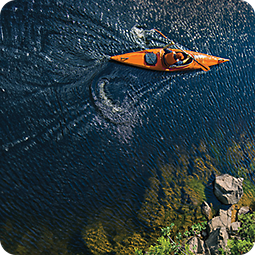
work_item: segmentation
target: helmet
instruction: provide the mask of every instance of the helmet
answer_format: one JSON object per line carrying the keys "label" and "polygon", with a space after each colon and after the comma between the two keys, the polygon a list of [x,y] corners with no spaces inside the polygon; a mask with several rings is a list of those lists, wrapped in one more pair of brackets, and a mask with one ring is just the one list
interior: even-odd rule
{"label": "helmet", "polygon": [[185,58],[183,54],[184,53],[179,52],[177,53],[176,53],[175,57],[177,58],[175,59],[184,60]]}

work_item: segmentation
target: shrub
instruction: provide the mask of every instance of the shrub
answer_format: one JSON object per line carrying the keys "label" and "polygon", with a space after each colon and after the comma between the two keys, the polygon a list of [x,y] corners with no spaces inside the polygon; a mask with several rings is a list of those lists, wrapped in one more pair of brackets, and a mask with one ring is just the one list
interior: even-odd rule
{"label": "shrub", "polygon": [[[192,236],[199,235],[201,231],[205,229],[206,227],[206,222],[202,222],[202,223],[195,224],[191,227],[190,231],[186,231],[183,235],[179,232],[175,237],[173,241],[170,235],[174,226],[174,223],[171,223],[171,225],[165,228],[162,228],[161,231],[162,235],[157,239],[158,243],[150,247],[148,252],[145,254],[152,255],[159,255],[176,254],[180,254],[189,255],[194,254],[192,250],[191,252],[187,244],[188,238]],[[136,249],[135,254],[137,255],[141,255],[144,253],[143,252]]]}

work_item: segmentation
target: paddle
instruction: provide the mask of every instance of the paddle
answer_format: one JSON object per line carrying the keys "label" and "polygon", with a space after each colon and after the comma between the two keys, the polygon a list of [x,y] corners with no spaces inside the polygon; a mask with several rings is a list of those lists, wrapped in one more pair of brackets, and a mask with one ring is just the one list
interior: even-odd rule
{"label": "paddle", "polygon": [[207,71],[211,70],[210,69],[209,66],[203,64],[199,62],[190,54],[182,49],[173,41],[166,37],[163,33],[158,30],[154,28],[154,30],[164,37],[165,38],[171,42],[171,43],[166,45],[163,49],[166,49],[168,46],[173,45],[174,45],[179,49],[186,54],[201,66],[202,70]]}
{"label": "paddle", "polygon": [[164,50],[170,46],[175,44],[173,43],[175,42],[172,42],[168,44],[163,47]]}

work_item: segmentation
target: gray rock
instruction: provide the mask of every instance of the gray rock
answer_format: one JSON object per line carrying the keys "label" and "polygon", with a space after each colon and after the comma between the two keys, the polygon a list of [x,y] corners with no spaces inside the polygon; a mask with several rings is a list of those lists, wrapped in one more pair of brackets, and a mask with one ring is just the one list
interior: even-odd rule
{"label": "gray rock", "polygon": [[208,234],[206,230],[202,230],[201,235],[203,239],[206,239],[208,236]]}
{"label": "gray rock", "polygon": [[204,241],[199,238],[200,237],[194,236],[192,237],[188,240],[187,245],[189,246],[189,250],[195,253],[196,254],[205,254],[205,252],[206,250]]}
{"label": "gray rock", "polygon": [[209,234],[216,230],[217,228],[224,227],[229,230],[230,229],[231,221],[232,210],[231,208],[227,210],[220,209],[219,212],[219,216],[217,216],[211,219],[208,223],[208,230]]}
{"label": "gray rock", "polygon": [[218,228],[222,227],[226,227],[224,222],[221,220],[219,216],[217,216],[215,217],[208,222],[208,233],[210,234]]}
{"label": "gray rock", "polygon": [[220,176],[216,176],[215,182],[214,185],[214,193],[218,200],[224,204],[228,205],[231,204],[236,204],[241,198],[243,194],[243,190],[242,186],[243,178],[236,178],[227,174],[225,174]]}
{"label": "gray rock", "polygon": [[230,224],[230,234],[233,235],[237,234],[238,230],[241,226],[241,223],[239,222],[234,222]]}
{"label": "gray rock", "polygon": [[225,227],[219,227],[210,234],[209,237],[205,242],[208,247],[209,248],[212,255],[217,255],[222,253],[219,252],[219,248],[223,248],[225,250],[227,245],[227,241],[229,237],[227,231]]}
{"label": "gray rock", "polygon": [[229,210],[220,209],[219,212],[219,216],[221,219],[225,224],[226,228],[230,229],[228,228],[230,228],[231,220],[232,212],[232,208],[227,209]]}
{"label": "gray rock", "polygon": [[243,215],[241,214],[246,214],[250,212],[250,210],[248,206],[244,206],[240,208],[238,212],[238,216]]}
{"label": "gray rock", "polygon": [[208,203],[204,201],[201,206],[201,210],[204,215],[205,215],[207,219],[210,219],[211,217],[211,208],[208,204]]}

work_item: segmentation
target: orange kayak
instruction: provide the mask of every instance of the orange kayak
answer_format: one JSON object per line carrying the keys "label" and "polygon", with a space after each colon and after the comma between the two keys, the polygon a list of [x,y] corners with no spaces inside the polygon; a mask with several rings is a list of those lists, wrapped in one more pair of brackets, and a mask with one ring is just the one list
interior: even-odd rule
{"label": "orange kayak", "polygon": [[[203,69],[203,66],[207,66],[207,67],[219,64],[230,60],[223,58],[192,51],[185,50],[187,61],[185,64],[177,66],[175,65],[168,67],[164,64],[163,56],[164,52],[163,48],[154,48],[156,49],[151,49],[135,52],[128,53],[114,56],[113,55],[110,59],[121,63],[147,69],[159,71],[179,71],[188,70]],[[176,53],[180,52],[184,53],[179,49],[170,49]]]}

